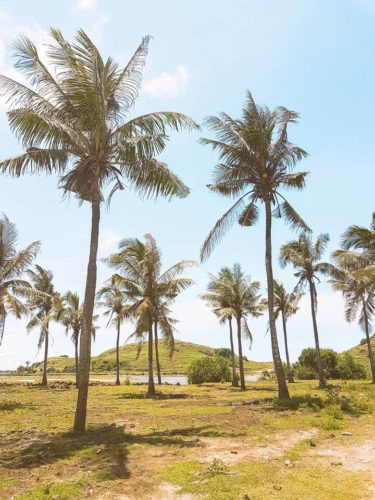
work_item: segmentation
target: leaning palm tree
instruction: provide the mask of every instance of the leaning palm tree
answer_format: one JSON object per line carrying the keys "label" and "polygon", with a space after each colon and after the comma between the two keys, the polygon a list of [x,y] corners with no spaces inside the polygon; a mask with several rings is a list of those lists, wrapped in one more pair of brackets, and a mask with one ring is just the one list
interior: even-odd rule
{"label": "leaning palm tree", "polygon": [[103,315],[109,318],[106,326],[110,325],[116,327],[116,380],[115,384],[120,386],[120,371],[119,350],[121,329],[121,325],[124,320],[128,318],[127,310],[129,305],[126,298],[126,295],[113,278],[110,278],[102,288],[97,292],[97,297],[99,301],[97,305],[106,309]]}
{"label": "leaning palm tree", "polygon": [[300,291],[295,291],[291,293],[287,293],[284,285],[276,280],[274,280],[274,296],[275,318],[276,320],[280,314],[281,316],[283,328],[285,350],[287,366],[287,376],[289,384],[294,382],[290,361],[286,325],[288,319],[298,311],[298,304],[302,295]]}
{"label": "leaning palm tree", "polygon": [[225,275],[226,275],[225,270],[221,270],[217,276],[210,274],[210,278],[207,287],[207,292],[201,295],[201,297],[211,308],[216,316],[218,317],[221,324],[228,323],[231,356],[232,376],[232,387],[238,387],[238,379],[236,369],[232,322],[233,320],[234,312],[231,307],[228,287],[226,285]]}
{"label": "leaning palm tree", "polygon": [[17,296],[17,290],[20,288],[25,288],[31,285],[23,278],[23,274],[27,271],[38,252],[41,244],[37,241],[29,245],[24,250],[16,251],[16,245],[18,236],[15,224],[11,223],[4,214],[0,219],[0,346],[3,338],[6,317],[8,313],[14,314],[16,318],[20,318],[22,313],[25,312],[24,306]]}
{"label": "leaning palm tree", "polygon": [[179,276],[187,267],[193,265],[193,261],[181,261],[171,267],[165,272],[161,273],[161,257],[160,252],[153,237],[147,233],[145,237],[145,243],[137,239],[124,239],[119,244],[119,252],[112,255],[104,260],[109,267],[119,272],[112,278],[121,288],[131,304],[126,312],[136,320],[136,327],[132,336],[141,342],[146,334],[148,338],[148,396],[153,397],[155,393],[153,370],[153,327],[155,319],[158,315],[160,303],[165,300],[169,302],[173,301],[180,292],[192,284],[192,279],[184,278]]}
{"label": "leaning palm tree", "polygon": [[307,284],[309,288],[311,311],[316,352],[317,371],[319,380],[319,386],[323,388],[326,386],[326,381],[324,376],[320,353],[319,337],[316,317],[317,313],[317,306],[318,302],[317,298],[316,281],[320,281],[317,274],[329,275],[333,268],[332,264],[320,261],[326,249],[329,238],[329,234],[320,234],[314,243],[311,237],[305,233],[302,233],[297,240],[292,241],[282,246],[280,252],[280,262],[283,268],[289,263],[298,270],[295,275],[299,280],[296,286],[296,291],[301,291]]}
{"label": "leaning palm tree", "polygon": [[31,318],[26,327],[28,332],[35,328],[40,328],[40,334],[38,342],[38,349],[44,344],[44,353],[43,370],[42,385],[47,386],[47,370],[50,327],[51,320],[58,320],[62,310],[60,305],[61,299],[59,295],[55,290],[53,283],[53,275],[51,271],[45,269],[39,265],[35,265],[35,270],[30,269],[27,271],[32,287],[23,289],[22,293],[27,299],[26,307],[31,314]]}
{"label": "leaning palm tree", "polygon": [[238,198],[234,204],[216,223],[204,242],[201,252],[201,259],[206,259],[232,223],[237,220],[241,226],[252,226],[256,224],[259,214],[259,204],[265,204],[266,239],[265,259],[266,263],[269,323],[271,336],[272,353],[278,385],[279,398],[284,399],[290,398],[283,370],[278,344],[274,313],[273,294],[272,242],[271,237],[272,216],[285,219],[293,229],[309,230],[308,226],[289,203],[281,192],[282,188],[303,189],[307,172],[292,173],[292,171],[298,161],[308,155],[305,151],[288,140],[287,128],[290,123],[296,122],[298,114],[281,106],[274,111],[256,105],[251,94],[248,92],[241,119],[234,119],[222,112],[218,117],[212,116],[206,120],[206,124],[216,135],[216,139],[202,139],[203,144],[210,145],[214,149],[219,151],[219,162],[214,171],[214,183],[208,186],[211,190],[225,196]]}
{"label": "leaning palm tree", "polygon": [[35,45],[23,35],[15,45],[16,68],[24,72],[30,83],[28,87],[6,76],[0,76],[0,92],[7,97],[10,108],[8,116],[11,129],[22,142],[26,152],[0,162],[0,170],[18,176],[27,173],[59,173],[60,186],[66,194],[75,193],[80,202],[87,201],[91,207],[91,233],[84,302],[84,310],[80,340],[79,387],[74,425],[74,431],[81,432],[85,431],[91,349],[91,330],[96,290],[97,256],[99,233],[100,210],[109,188],[108,203],[116,191],[125,189],[125,184],[132,187],[144,197],[185,197],[190,193],[185,184],[175,175],[157,157],[166,147],[168,129],[195,128],[196,124],[188,117],[182,114],[170,112],[151,113],[129,119],[129,114],[138,96],[150,37],[145,37],[126,66],[122,69],[110,58],[104,60],[94,44],[84,31],[78,31],[75,42],[69,43],[57,29],[51,29],[47,64],[41,60]]}

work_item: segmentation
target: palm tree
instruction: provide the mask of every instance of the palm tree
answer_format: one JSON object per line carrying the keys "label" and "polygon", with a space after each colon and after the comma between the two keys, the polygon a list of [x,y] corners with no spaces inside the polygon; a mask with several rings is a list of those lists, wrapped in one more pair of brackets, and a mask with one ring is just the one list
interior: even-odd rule
{"label": "palm tree", "polygon": [[98,300],[103,299],[96,305],[107,308],[103,315],[109,318],[107,326],[110,324],[115,327],[117,332],[116,339],[116,385],[120,385],[120,372],[119,349],[121,327],[121,323],[128,318],[127,310],[128,306],[126,295],[112,277],[106,282],[105,286],[98,291],[97,296]]}
{"label": "palm tree", "polygon": [[62,299],[63,309],[61,316],[61,321],[66,328],[66,333],[72,332],[71,337],[74,345],[75,355],[75,368],[76,386],[78,389],[79,383],[78,377],[79,373],[78,369],[79,363],[79,356],[78,349],[80,333],[81,332],[83,308],[78,293],[75,293],[68,291]]}
{"label": "palm tree", "polygon": [[28,282],[22,278],[34,259],[38,252],[40,247],[40,242],[36,241],[29,245],[24,249],[17,252],[16,247],[18,234],[14,223],[11,223],[5,215],[0,216],[0,346],[3,338],[6,317],[8,313],[14,314],[16,318],[20,318],[22,313],[25,312],[24,306],[19,300],[17,296],[17,289],[24,288],[31,286]]}
{"label": "palm tree", "polygon": [[41,329],[38,344],[38,349],[44,344],[44,355],[42,385],[47,386],[47,371],[50,325],[51,320],[58,320],[61,313],[60,296],[55,290],[53,283],[53,275],[51,271],[45,269],[39,265],[35,265],[35,270],[29,269],[27,272],[33,288],[26,288],[22,290],[22,294],[28,298],[26,305],[32,316],[26,327],[28,332],[37,327]]}
{"label": "palm tree", "polygon": [[80,202],[87,201],[91,206],[91,232],[80,343],[79,388],[73,429],[78,432],[85,432],[91,348],[91,331],[96,289],[97,257],[101,205],[106,196],[106,188],[111,186],[108,197],[108,204],[114,193],[129,184],[144,197],[185,197],[190,193],[185,184],[167,168],[166,164],[156,158],[166,147],[168,129],[196,128],[194,121],[182,114],[170,112],[151,113],[129,119],[129,115],[139,92],[150,37],[145,37],[126,66],[122,69],[110,58],[104,60],[94,44],[84,31],[79,30],[74,43],[69,43],[57,29],[50,29],[51,42],[48,47],[48,62],[53,71],[40,59],[36,47],[25,35],[15,44],[16,68],[24,72],[30,83],[30,88],[6,76],[0,76],[0,89],[7,98],[10,106],[8,117],[10,126],[25,148],[24,153],[0,162],[0,169],[17,177],[25,173],[58,173],[60,177],[60,186],[66,194],[75,193]]}
{"label": "palm tree", "polygon": [[238,380],[236,370],[232,323],[234,312],[231,307],[228,286],[227,288],[225,278],[226,272],[222,269],[217,276],[210,274],[210,278],[207,287],[207,292],[201,295],[201,298],[207,302],[212,309],[214,313],[219,319],[221,324],[228,322],[229,330],[232,372],[232,387],[238,387]]}
{"label": "palm tree", "polygon": [[375,382],[375,367],[369,330],[375,305],[375,292],[374,288],[375,268],[375,211],[372,215],[372,220],[369,229],[361,226],[353,225],[349,227],[343,235],[341,243],[344,250],[336,251],[333,255],[341,273],[337,276],[333,275],[333,285],[335,289],[342,291],[347,303],[346,315],[347,321],[353,321],[358,314],[359,316],[359,323],[365,331],[373,382]]}
{"label": "palm tree", "polygon": [[172,301],[183,290],[192,284],[192,280],[187,278],[179,277],[186,267],[193,265],[192,261],[181,261],[171,267],[165,272],[161,273],[161,254],[152,235],[145,234],[145,243],[137,239],[124,239],[119,244],[119,252],[103,260],[112,268],[117,270],[118,274],[114,275],[114,280],[121,288],[131,304],[128,309],[128,314],[136,320],[136,327],[132,336],[139,340],[148,334],[148,371],[149,375],[148,390],[148,396],[153,397],[155,393],[153,370],[153,340],[154,334],[153,329],[155,318],[159,318],[160,304],[164,301]]}
{"label": "palm tree", "polygon": [[203,144],[211,145],[214,150],[219,150],[219,162],[214,171],[214,183],[208,186],[211,190],[228,197],[238,197],[237,201],[216,223],[204,242],[201,252],[201,259],[206,259],[232,223],[237,220],[241,226],[252,226],[257,223],[259,212],[259,204],[263,203],[265,208],[266,238],[266,249],[265,254],[267,281],[269,323],[271,336],[272,353],[278,385],[279,398],[286,399],[290,397],[281,362],[275,323],[273,297],[272,238],[271,238],[272,216],[285,219],[293,229],[309,230],[309,228],[280,191],[284,188],[303,189],[307,172],[291,173],[296,163],[307,155],[304,150],[289,142],[287,131],[288,125],[297,121],[298,114],[281,106],[273,111],[256,105],[250,92],[247,92],[247,97],[242,113],[242,119],[234,119],[222,112],[218,117],[212,116],[206,120],[206,124],[216,134],[216,139],[202,139]]}
{"label": "palm tree", "polygon": [[331,264],[320,261],[326,249],[329,238],[329,234],[320,234],[314,243],[311,237],[305,233],[302,233],[297,240],[292,241],[282,246],[280,252],[280,264],[284,267],[288,264],[292,264],[292,266],[298,270],[294,275],[300,279],[296,286],[296,290],[302,290],[306,284],[309,288],[312,319],[315,343],[317,362],[317,369],[320,387],[324,388],[326,384],[321,360],[317,322],[316,316],[318,303],[317,298],[316,281],[320,281],[317,275],[322,274],[327,275],[332,271],[333,267]]}
{"label": "palm tree", "polygon": [[240,385],[242,391],[246,389],[245,382],[243,362],[242,343],[242,333],[250,342],[251,347],[253,338],[247,322],[247,316],[258,317],[262,315],[266,304],[259,293],[260,287],[259,281],[251,281],[250,277],[244,274],[239,264],[234,264],[232,269],[225,267],[220,270],[220,284],[221,292],[225,298],[225,301],[236,321],[237,327],[238,354],[239,358]]}
{"label": "palm tree", "polygon": [[274,280],[274,296],[275,318],[276,320],[281,314],[283,329],[287,368],[287,376],[289,384],[294,382],[294,380],[290,362],[286,326],[288,318],[296,313],[299,309],[298,304],[302,295],[300,291],[297,292],[287,293],[284,285],[276,280]]}
{"label": "palm tree", "polygon": [[171,311],[169,307],[170,300],[159,301],[156,307],[155,317],[153,322],[154,326],[154,335],[155,355],[158,383],[160,386],[162,382],[161,377],[161,369],[158,344],[159,336],[159,325],[160,327],[160,334],[169,353],[170,358],[172,358],[174,351],[174,336],[176,320],[170,316]]}

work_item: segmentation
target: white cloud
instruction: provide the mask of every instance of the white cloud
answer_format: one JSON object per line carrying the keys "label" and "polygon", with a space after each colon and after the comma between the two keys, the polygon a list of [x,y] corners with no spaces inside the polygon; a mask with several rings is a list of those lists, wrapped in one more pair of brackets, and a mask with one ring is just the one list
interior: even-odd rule
{"label": "white cloud", "polygon": [[76,3],[76,8],[81,11],[85,11],[92,10],[96,8],[98,3],[98,0],[78,0]]}
{"label": "white cloud", "polygon": [[143,92],[150,97],[167,97],[174,98],[185,89],[190,77],[188,68],[180,63],[171,73],[163,72],[158,76],[145,83],[143,87]]}

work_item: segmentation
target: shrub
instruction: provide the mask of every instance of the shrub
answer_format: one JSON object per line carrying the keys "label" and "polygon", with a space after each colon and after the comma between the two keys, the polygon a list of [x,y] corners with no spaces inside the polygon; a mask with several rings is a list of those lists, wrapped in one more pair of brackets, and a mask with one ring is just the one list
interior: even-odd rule
{"label": "shrub", "polygon": [[336,377],[344,380],[357,379],[366,379],[367,375],[365,367],[358,362],[356,362],[352,356],[348,353],[344,353],[343,355],[338,358],[336,373]]}
{"label": "shrub", "polygon": [[197,384],[207,382],[213,382],[230,381],[231,379],[230,367],[228,361],[222,356],[206,356],[192,362],[189,367],[187,372],[189,384]]}
{"label": "shrub", "polygon": [[219,348],[215,349],[215,355],[221,356],[228,359],[231,359],[231,350],[228,348]]}

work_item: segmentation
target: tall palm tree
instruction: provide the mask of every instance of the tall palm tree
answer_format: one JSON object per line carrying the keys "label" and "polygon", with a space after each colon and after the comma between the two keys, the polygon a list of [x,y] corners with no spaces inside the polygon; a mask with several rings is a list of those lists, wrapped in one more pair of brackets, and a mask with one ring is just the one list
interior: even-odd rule
{"label": "tall palm tree", "polygon": [[152,235],[145,234],[145,243],[137,239],[124,239],[119,244],[119,252],[112,255],[104,260],[111,268],[117,270],[118,274],[114,275],[114,280],[121,288],[131,304],[127,313],[136,320],[136,328],[132,336],[138,339],[143,339],[144,334],[148,334],[148,372],[149,376],[148,389],[148,397],[155,396],[155,389],[153,371],[153,339],[154,335],[153,328],[155,319],[158,315],[160,303],[165,300],[169,302],[175,299],[180,292],[192,284],[192,280],[178,276],[188,267],[194,265],[193,261],[181,261],[171,267],[162,274],[161,269],[161,254]]}
{"label": "tall palm tree", "polygon": [[258,107],[249,91],[247,95],[241,119],[234,119],[222,112],[218,117],[212,116],[206,120],[206,124],[216,135],[216,139],[202,139],[203,144],[211,145],[214,150],[219,150],[219,162],[214,171],[213,177],[214,183],[208,186],[211,190],[225,196],[238,198],[234,204],[216,223],[204,242],[201,252],[201,259],[206,259],[232,223],[237,220],[241,226],[252,226],[257,223],[259,212],[259,204],[265,204],[265,259],[267,278],[268,308],[272,353],[278,385],[279,398],[286,399],[290,397],[283,370],[279,349],[274,315],[273,292],[272,241],[271,237],[272,216],[285,219],[293,229],[309,230],[309,228],[280,191],[284,188],[303,189],[307,172],[292,173],[292,171],[298,161],[307,156],[306,152],[289,141],[287,131],[289,124],[297,121],[298,114],[281,106],[272,112],[266,107]]}
{"label": "tall palm tree", "polygon": [[280,252],[280,262],[283,267],[290,263],[294,268],[298,270],[294,275],[300,279],[296,286],[296,290],[302,290],[307,284],[309,288],[311,311],[317,360],[317,369],[319,381],[319,386],[323,388],[326,386],[326,381],[324,376],[320,353],[319,339],[316,315],[318,302],[317,298],[316,281],[320,281],[317,274],[329,275],[333,268],[332,264],[320,261],[326,249],[329,238],[329,234],[320,234],[314,243],[311,237],[305,233],[301,233],[298,239],[290,242],[282,246]]}
{"label": "tall palm tree", "polygon": [[50,324],[51,320],[58,320],[61,313],[60,296],[55,290],[53,282],[53,273],[45,269],[39,265],[35,265],[35,270],[30,269],[27,271],[32,287],[23,289],[22,294],[27,297],[26,307],[30,312],[32,316],[26,327],[28,332],[37,327],[41,329],[38,344],[38,349],[44,344],[44,355],[43,370],[42,385],[47,386],[47,369],[49,342]]}
{"label": "tall palm tree", "polygon": [[109,318],[107,326],[110,324],[116,328],[116,385],[120,385],[120,371],[119,350],[121,327],[122,322],[129,317],[127,311],[129,305],[124,292],[115,281],[112,277],[106,283],[97,293],[97,297],[100,301],[97,305],[107,309],[106,310],[103,315]]}
{"label": "tall palm tree", "polygon": [[36,241],[29,245],[23,250],[17,251],[16,246],[18,234],[14,223],[10,222],[6,215],[0,216],[0,346],[3,338],[6,317],[8,313],[14,314],[16,318],[20,318],[22,313],[26,311],[17,296],[17,289],[31,286],[23,277],[24,273],[28,269],[38,252],[40,247],[40,242]]}
{"label": "tall palm tree", "polygon": [[295,291],[291,293],[287,293],[284,285],[276,280],[274,280],[274,297],[275,319],[277,320],[278,316],[281,315],[283,329],[285,350],[287,366],[287,376],[289,384],[294,382],[294,381],[290,363],[286,324],[289,317],[295,314],[299,310],[298,304],[302,295],[300,291]]}
{"label": "tall palm tree", "polygon": [[238,381],[236,369],[232,322],[234,313],[230,303],[230,294],[225,280],[226,273],[224,270],[220,270],[217,276],[210,274],[210,278],[207,287],[207,292],[201,295],[201,298],[207,302],[212,309],[214,313],[219,319],[221,324],[228,322],[229,330],[232,372],[232,387],[238,387]]}
{"label": "tall palm tree", "polygon": [[69,43],[57,29],[51,29],[48,50],[48,65],[41,60],[34,44],[23,35],[15,45],[16,68],[24,72],[30,83],[30,88],[6,76],[0,76],[0,91],[7,97],[10,108],[8,116],[11,129],[22,142],[26,152],[0,162],[0,170],[18,176],[27,173],[58,173],[60,177],[60,186],[66,194],[75,193],[80,202],[87,201],[91,207],[91,234],[80,342],[79,387],[74,424],[74,431],[81,432],[85,431],[91,349],[91,330],[96,290],[97,256],[99,234],[100,208],[109,187],[108,204],[116,191],[125,189],[125,184],[131,186],[144,197],[160,196],[184,198],[189,194],[189,188],[156,157],[166,146],[168,129],[195,128],[196,124],[188,117],[182,114],[170,112],[151,113],[131,118],[129,114],[138,96],[150,37],[145,37],[126,66],[122,69],[110,58],[104,60],[94,44],[84,31],[79,30],[74,43]]}

